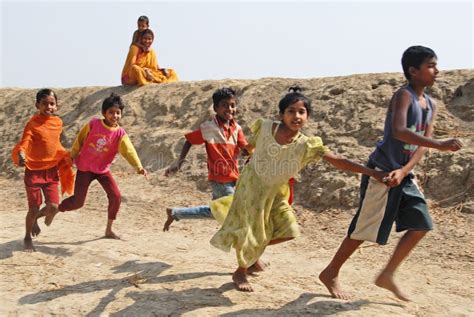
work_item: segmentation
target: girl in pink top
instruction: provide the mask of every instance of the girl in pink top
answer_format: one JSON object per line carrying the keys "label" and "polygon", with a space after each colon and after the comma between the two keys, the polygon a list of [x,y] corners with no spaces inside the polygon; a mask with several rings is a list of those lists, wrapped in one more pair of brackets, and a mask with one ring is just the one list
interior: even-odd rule
{"label": "girl in pink top", "polygon": [[77,167],[77,173],[75,183],[74,195],[62,201],[58,209],[62,212],[81,208],[84,204],[89,186],[93,180],[97,179],[107,194],[109,203],[108,208],[108,220],[106,228],[105,237],[109,238],[120,239],[112,230],[112,224],[115,219],[120,207],[121,197],[119,189],[110,171],[110,167],[117,153],[119,153],[136,169],[137,173],[147,177],[147,172],[142,166],[136,151],[124,129],[118,125],[124,106],[120,97],[113,93],[103,101],[102,112],[104,119],[95,118],[83,127],[76,138],[71,151],[71,155]]}

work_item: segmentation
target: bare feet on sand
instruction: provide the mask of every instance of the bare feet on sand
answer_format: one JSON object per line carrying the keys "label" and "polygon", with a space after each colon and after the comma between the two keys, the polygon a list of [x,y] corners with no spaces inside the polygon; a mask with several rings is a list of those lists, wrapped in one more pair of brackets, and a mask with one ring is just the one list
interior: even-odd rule
{"label": "bare feet on sand", "polygon": [[175,220],[172,215],[172,209],[170,208],[166,208],[167,218],[163,228],[163,231],[169,231],[169,228],[170,226],[174,221]]}
{"label": "bare feet on sand", "polygon": [[48,226],[50,226],[54,218],[59,211],[58,209],[54,209],[45,215],[45,219],[44,223]]}
{"label": "bare feet on sand", "polygon": [[247,292],[253,292],[253,289],[249,282],[248,283],[246,270],[245,268],[241,268],[239,267],[233,274],[232,276],[236,289],[240,291]]}
{"label": "bare feet on sand", "polygon": [[350,296],[343,292],[340,285],[338,278],[338,272],[328,267],[327,267],[320,273],[319,278],[321,282],[325,285],[333,298],[341,299],[346,300],[350,299]]}
{"label": "bare feet on sand", "polygon": [[111,239],[115,239],[119,240],[122,239],[111,230],[107,230],[105,233],[105,238]]}
{"label": "bare feet on sand", "polygon": [[382,288],[386,289],[392,292],[395,296],[401,300],[406,301],[410,301],[410,300],[398,287],[394,282],[393,279],[393,274],[389,273],[382,272],[376,279],[375,281],[375,285]]}
{"label": "bare feet on sand", "polygon": [[263,260],[258,259],[253,265],[248,268],[247,272],[248,274],[252,274],[258,272],[265,271],[269,265],[262,261]]}
{"label": "bare feet on sand", "polygon": [[30,237],[25,237],[24,240],[24,251],[27,252],[31,253],[36,251],[34,247],[32,242],[32,238]]}
{"label": "bare feet on sand", "polygon": [[32,236],[34,237],[39,236],[40,232],[41,232],[41,230],[37,222],[37,219],[33,225],[32,230]]}

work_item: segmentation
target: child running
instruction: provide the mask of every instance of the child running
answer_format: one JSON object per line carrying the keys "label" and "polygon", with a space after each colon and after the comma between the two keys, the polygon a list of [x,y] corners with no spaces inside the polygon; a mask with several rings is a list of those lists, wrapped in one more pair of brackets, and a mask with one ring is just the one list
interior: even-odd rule
{"label": "child running", "polygon": [[[75,184],[74,195],[62,201],[59,207],[59,211],[63,212],[81,208],[84,204],[89,186],[93,180],[97,180],[107,194],[108,200],[108,220],[105,233],[105,238],[121,239],[112,230],[112,225],[119,210],[121,199],[121,195],[118,187],[110,171],[110,167],[117,153],[120,153],[137,172],[147,177],[147,172],[142,166],[135,149],[124,129],[118,125],[125,105],[119,96],[113,93],[104,100],[102,106],[102,111],[103,119],[94,118],[87,124],[83,127],[76,138],[71,151],[71,155],[77,167],[77,173]],[[52,222],[55,212],[44,221],[48,224]]]}
{"label": "child running", "polygon": [[[74,176],[71,158],[60,142],[60,136],[62,132],[63,124],[62,120],[53,114],[57,111],[57,94],[50,89],[42,89],[36,93],[36,107],[39,113],[34,115],[28,122],[24,130],[21,140],[13,149],[12,158],[15,164],[25,168],[24,180],[29,207],[25,222],[26,232],[24,239],[24,248],[27,253],[35,251],[32,241],[32,236],[37,236],[41,231],[37,223],[37,218],[57,212],[59,201],[58,183],[61,183],[62,193],[67,192],[71,194],[73,190]],[[42,203],[42,191],[46,206],[40,210]]]}
{"label": "child running", "polygon": [[311,101],[301,93],[299,87],[291,87],[289,93],[282,98],[279,104],[280,122],[260,119],[255,122],[250,129],[253,134],[250,143],[255,149],[249,163],[245,166],[237,184],[232,204],[223,225],[211,240],[211,244],[220,249],[229,252],[232,246],[236,250],[238,265],[237,269],[233,274],[233,280],[237,290],[250,292],[254,290],[247,279],[250,267],[258,261],[267,246],[291,240],[299,235],[298,225],[293,211],[288,202],[289,192],[289,179],[293,177],[309,163],[318,161],[322,158],[339,169],[367,174],[381,181],[385,174],[352,162],[330,152],[319,137],[308,137],[300,132],[307,121],[311,110]]}
{"label": "child running", "polygon": [[343,292],[339,283],[339,273],[342,266],[364,241],[371,241],[382,245],[386,244],[394,221],[397,232],[406,231],[400,240],[387,264],[375,281],[376,285],[391,291],[400,299],[408,302],[409,298],[398,287],[393,280],[395,271],[410,252],[432,227],[432,222],[425,199],[416,184],[412,170],[422,157],[428,148],[434,148],[443,151],[457,151],[463,146],[458,139],[432,140],[434,120],[436,116],[436,104],[425,92],[426,87],[433,85],[438,74],[436,53],[431,49],[421,46],[411,46],[403,53],[402,62],[403,70],[408,83],[395,92],[390,102],[385,121],[383,140],[378,142],[374,151],[369,157],[368,167],[390,172],[386,179],[389,188],[366,177],[362,177],[360,189],[360,206],[349,227],[348,234],[327,267],[322,271],[319,277],[334,298],[349,299],[348,295]]}
{"label": "child running", "polygon": [[[231,88],[225,87],[216,90],[212,96],[213,104],[213,108],[216,114],[209,120],[202,123],[198,129],[185,135],[186,141],[183,147],[178,161],[169,166],[165,172],[165,176],[170,176],[180,169],[192,145],[196,145],[205,144],[206,151],[208,159],[208,178],[212,191],[212,200],[225,196],[233,195],[236,181],[239,176],[239,172],[237,158],[241,149],[249,149],[247,141],[240,126],[235,120],[235,115],[237,111],[237,99],[236,92]],[[198,207],[180,208],[167,208],[167,219],[164,225],[163,231],[168,231],[170,226],[174,220],[197,218],[213,218],[209,206],[196,206]]]}

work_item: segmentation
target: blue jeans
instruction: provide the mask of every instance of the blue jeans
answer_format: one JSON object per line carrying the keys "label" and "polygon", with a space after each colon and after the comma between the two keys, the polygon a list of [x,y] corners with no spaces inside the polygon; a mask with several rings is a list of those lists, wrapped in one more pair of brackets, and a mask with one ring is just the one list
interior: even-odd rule
{"label": "blue jeans", "polygon": [[214,181],[209,181],[210,185],[212,189],[212,200],[213,200],[226,196],[233,195],[235,191],[235,188],[236,182],[222,183],[218,183]]}
{"label": "blue jeans", "polygon": [[[213,218],[211,211],[209,206],[205,205],[203,206],[199,206],[183,208],[172,208],[171,214],[175,220],[186,219],[192,219]],[[217,199],[221,197],[228,196],[234,194],[235,186],[235,182],[225,183],[218,183],[210,180],[210,185],[212,189],[212,198],[213,200]]]}

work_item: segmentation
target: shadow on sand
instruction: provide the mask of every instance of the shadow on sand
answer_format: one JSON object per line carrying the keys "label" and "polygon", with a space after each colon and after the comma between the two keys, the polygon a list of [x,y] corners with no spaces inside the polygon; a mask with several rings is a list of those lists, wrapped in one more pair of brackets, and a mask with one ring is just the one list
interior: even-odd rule
{"label": "shadow on sand", "polygon": [[[19,304],[34,304],[49,301],[73,294],[84,294],[107,290],[109,291],[86,316],[101,316],[108,305],[114,301],[118,292],[128,288],[139,288],[143,285],[175,282],[211,276],[228,275],[227,273],[207,272],[197,272],[181,274],[160,275],[172,265],[161,262],[138,263],[133,259],[111,269],[116,273],[130,273],[130,276],[114,279],[107,279],[84,282],[77,284],[63,287],[56,290],[43,291],[25,296],[19,299]],[[163,309],[169,308],[168,314],[183,313],[207,306],[229,306],[233,303],[221,293],[234,288],[233,284],[229,283],[218,288],[209,288],[205,289],[195,288],[178,291],[172,291],[164,289],[140,292],[130,292],[126,296],[135,300],[134,304],[115,314],[126,316],[149,314],[154,310],[163,314]]]}

